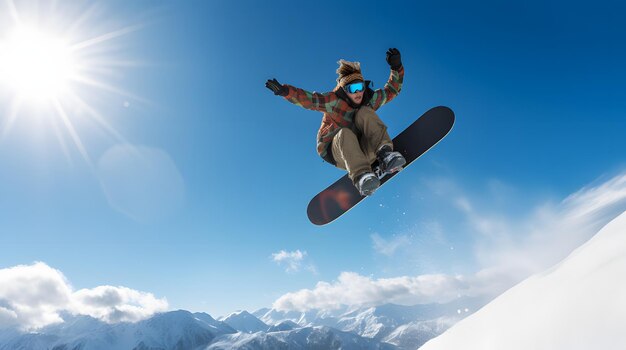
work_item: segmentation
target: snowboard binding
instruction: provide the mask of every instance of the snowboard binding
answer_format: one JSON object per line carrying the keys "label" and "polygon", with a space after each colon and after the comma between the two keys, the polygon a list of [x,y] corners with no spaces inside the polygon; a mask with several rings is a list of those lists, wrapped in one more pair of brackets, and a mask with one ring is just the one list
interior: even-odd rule
{"label": "snowboard binding", "polygon": [[382,169],[380,165],[378,165],[373,169],[375,174],[380,180],[387,175],[390,175],[398,172],[404,169],[404,167],[402,166],[394,168],[389,171]]}

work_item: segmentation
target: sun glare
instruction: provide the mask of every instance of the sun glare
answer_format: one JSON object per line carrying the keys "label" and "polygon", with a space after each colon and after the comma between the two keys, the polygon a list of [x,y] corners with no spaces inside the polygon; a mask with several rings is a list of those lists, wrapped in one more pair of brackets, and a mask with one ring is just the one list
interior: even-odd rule
{"label": "sun glare", "polygon": [[59,38],[31,29],[22,27],[15,30],[0,45],[0,78],[8,87],[13,89],[22,99],[39,101],[57,98],[68,89],[69,82],[76,75],[76,65],[69,45]]}
{"label": "sun glare", "polygon": [[[4,108],[4,113],[0,112],[0,140],[7,136],[14,126],[21,124],[20,131],[39,135],[43,132],[53,132],[67,158],[71,162],[71,150],[66,145],[73,144],[89,165],[93,167],[78,126],[96,125],[119,142],[124,142],[123,138],[110,124],[105,109],[116,104],[129,108],[129,99],[143,101],[110,82],[120,75],[121,68],[138,64],[121,56],[123,45],[128,43],[122,37],[140,28],[139,24],[107,30],[95,18],[105,14],[100,3],[85,4],[48,2],[17,2],[13,0],[0,2],[0,108]],[[29,137],[20,137],[21,141]]]}

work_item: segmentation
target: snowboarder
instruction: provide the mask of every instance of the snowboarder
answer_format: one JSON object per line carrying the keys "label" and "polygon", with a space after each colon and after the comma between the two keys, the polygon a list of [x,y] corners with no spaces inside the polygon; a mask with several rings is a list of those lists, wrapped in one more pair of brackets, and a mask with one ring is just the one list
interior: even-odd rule
{"label": "snowboarder", "polygon": [[391,48],[386,53],[386,60],[391,69],[391,74],[383,89],[374,90],[369,86],[372,81],[364,80],[359,62],[351,62],[341,59],[337,71],[337,85],[331,92],[323,93],[311,92],[285,84],[281,84],[275,79],[267,80],[266,87],[277,95],[282,96],[288,101],[304,108],[323,112],[324,114],[317,138],[317,151],[324,160],[348,172],[349,177],[362,196],[370,196],[380,185],[380,180],[371,167],[373,163],[378,160],[383,172],[391,173],[401,170],[406,162],[404,158],[399,152],[393,151],[393,143],[387,132],[387,127],[375,112],[379,108],[396,97],[401,90],[404,72],[399,49]]}

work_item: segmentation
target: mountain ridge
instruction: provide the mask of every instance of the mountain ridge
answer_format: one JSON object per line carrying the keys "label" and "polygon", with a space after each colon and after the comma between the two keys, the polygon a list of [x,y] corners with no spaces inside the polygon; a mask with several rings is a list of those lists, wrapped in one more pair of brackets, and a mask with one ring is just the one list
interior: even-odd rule
{"label": "mountain ridge", "polygon": [[[415,322],[422,322],[426,319],[436,323],[431,317],[456,314],[452,305],[428,305],[406,306],[387,304],[376,307],[346,307],[335,311],[319,310],[310,310],[306,312],[287,312],[266,308],[250,313],[244,309],[216,319],[206,313],[177,310],[155,314],[150,318],[134,323],[120,323],[110,324],[88,316],[64,315],[65,322],[45,327],[36,332],[25,333],[12,329],[0,330],[0,350],[19,349],[45,350],[54,349],[114,350],[183,349],[251,349],[298,348],[387,349],[410,349],[411,339],[438,335],[432,329],[440,331],[437,327],[416,326]],[[400,331],[402,326],[412,330],[412,334]]]}

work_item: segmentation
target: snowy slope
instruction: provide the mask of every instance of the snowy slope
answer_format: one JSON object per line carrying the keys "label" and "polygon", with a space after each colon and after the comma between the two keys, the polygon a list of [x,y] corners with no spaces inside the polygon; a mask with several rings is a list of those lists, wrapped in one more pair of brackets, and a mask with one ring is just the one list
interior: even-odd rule
{"label": "snowy slope", "polygon": [[203,322],[217,333],[223,334],[236,333],[237,331],[226,323],[216,320],[207,313],[194,313],[193,316],[198,320]]}
{"label": "snowy slope", "polygon": [[246,333],[253,333],[257,332],[266,331],[269,329],[269,326],[248,312],[246,311],[238,311],[227,316],[219,319],[220,321],[225,323],[232,327],[238,331]]}
{"label": "snowy slope", "polygon": [[420,350],[474,349],[479,350],[499,349],[516,350],[566,349],[571,350],[586,349],[621,350],[626,348],[626,211],[606,226],[590,240],[553,268],[541,274],[533,276],[509,290],[480,310],[454,326],[440,336],[426,343]]}
{"label": "snowy slope", "polygon": [[415,349],[421,346],[429,340],[438,336],[460,320],[463,316],[461,315],[453,317],[442,317],[434,320],[418,321],[413,322],[399,326],[381,340],[384,342],[398,346],[401,349]]}
{"label": "snowy slope", "polygon": [[[354,332],[362,336],[371,338],[380,339],[388,337],[389,334],[394,332],[398,327],[406,325],[413,325],[415,330],[420,329],[426,329],[425,321],[434,321],[439,331],[436,335],[440,334],[443,330],[439,327],[445,324],[451,325],[453,321],[457,321],[464,317],[470,312],[476,311],[481,306],[485,304],[484,300],[472,298],[462,298],[453,302],[445,304],[425,304],[410,306],[406,306],[391,304],[387,304],[375,307],[361,308],[344,314],[340,316],[337,323],[334,327],[340,330]],[[396,332],[396,337],[401,337],[407,333],[400,332]],[[442,323],[437,320],[443,318],[447,318],[446,322]],[[433,334],[429,327],[428,334]],[[460,315],[458,310],[464,310]],[[398,340],[398,343],[405,342],[402,340]]]}
{"label": "snowy slope", "polygon": [[260,332],[252,334],[244,333],[240,333],[222,336],[215,340],[206,350],[225,350],[248,349],[268,350],[281,349],[321,349],[330,350],[334,349],[351,350],[393,350],[397,348],[390,344],[381,343],[377,341],[361,337],[355,334],[341,331],[327,327],[306,327],[290,331],[266,333]]}
{"label": "snowy slope", "polygon": [[340,309],[331,311],[326,311],[314,309],[305,312],[291,311],[281,311],[274,309],[261,309],[253,313],[253,314],[266,324],[275,325],[284,321],[291,321],[303,327],[310,326],[327,326],[332,327],[336,326],[339,317],[348,309],[344,307]]}
{"label": "snowy slope", "polygon": [[268,333],[271,332],[290,331],[301,327],[297,324],[291,321],[286,320],[276,325],[270,327],[267,331]]}

